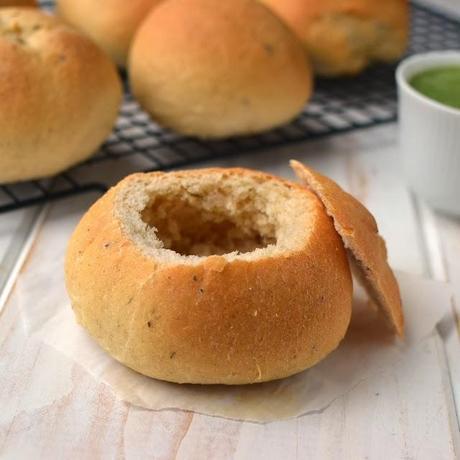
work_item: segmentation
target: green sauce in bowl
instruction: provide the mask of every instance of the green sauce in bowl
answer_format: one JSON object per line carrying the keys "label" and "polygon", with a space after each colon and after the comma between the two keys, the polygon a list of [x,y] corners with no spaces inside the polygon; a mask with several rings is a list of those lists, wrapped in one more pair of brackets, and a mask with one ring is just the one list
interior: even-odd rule
{"label": "green sauce in bowl", "polygon": [[440,67],[427,70],[420,73],[411,78],[409,82],[411,86],[422,94],[436,101],[451,107],[460,109],[460,65]]}

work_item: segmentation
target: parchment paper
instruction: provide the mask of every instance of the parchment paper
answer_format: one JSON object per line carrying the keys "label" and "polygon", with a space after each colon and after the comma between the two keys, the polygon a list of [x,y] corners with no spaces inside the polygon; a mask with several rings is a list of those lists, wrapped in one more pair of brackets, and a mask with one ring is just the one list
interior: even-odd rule
{"label": "parchment paper", "polygon": [[436,323],[450,310],[450,290],[446,284],[417,278],[403,273],[398,274],[402,295],[406,320],[406,337],[404,341],[397,339],[386,326],[383,317],[369,302],[361,289],[356,289],[352,322],[345,338],[337,350],[313,368],[295,376],[280,381],[236,387],[217,386],[180,385],[158,381],[141,375],[125,367],[107,355],[75,321],[63,287],[61,275],[49,271],[45,274],[23,277],[18,287],[20,294],[20,306],[26,329],[32,335],[81,365],[96,379],[109,385],[118,398],[134,405],[153,410],[178,409],[235,419],[262,422],[290,418],[323,410],[335,400],[368,379],[384,372],[405,372],[404,360],[411,360],[412,352],[433,334]]}

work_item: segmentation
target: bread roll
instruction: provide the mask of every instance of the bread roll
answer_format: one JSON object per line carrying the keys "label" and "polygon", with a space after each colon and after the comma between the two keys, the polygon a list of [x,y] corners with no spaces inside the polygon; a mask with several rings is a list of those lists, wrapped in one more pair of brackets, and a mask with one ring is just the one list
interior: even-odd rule
{"label": "bread roll", "polygon": [[319,199],[306,188],[262,173],[241,169],[209,169],[183,172],[136,174],[126,178],[93,205],[80,222],[70,240],[66,257],[66,285],[77,319],[103,348],[120,362],[145,375],[172,382],[211,384],[245,384],[282,378],[301,371],[315,364],[336,348],[346,332],[351,316],[352,282],[343,244]]}
{"label": "bread roll", "polygon": [[335,228],[342,238],[346,248],[350,251],[351,257],[355,263],[356,273],[371,297],[380,308],[387,318],[389,323],[401,337],[404,333],[404,320],[399,289],[396,279],[387,261],[387,254],[385,242],[378,232],[377,224],[373,216],[360,202],[340,188],[335,182],[298,162],[292,160],[291,165],[297,175],[322,201],[328,214],[334,221]]}
{"label": "bread roll", "polygon": [[126,64],[129,47],[133,36],[140,23],[144,20],[151,8],[160,2],[159,0],[57,0],[57,12],[62,18],[94,40],[112,59],[118,65],[123,68]]}
{"label": "bread roll", "polygon": [[56,19],[35,9],[1,8],[0,13],[0,119],[0,183],[4,183],[36,178],[52,175],[88,157],[94,153],[112,129],[121,99],[121,85],[116,70],[111,62],[99,48],[86,38]]}
{"label": "bread roll", "polygon": [[131,85],[135,96],[141,104],[158,122],[181,133],[207,138],[214,138],[255,133],[269,129],[289,121],[299,113],[311,94],[312,80],[310,68],[301,45],[288,28],[264,7],[253,0],[238,0],[217,2],[213,0],[168,0],[154,8],[138,30],[131,49],[129,65]]}
{"label": "bread roll", "polygon": [[406,0],[261,0],[289,24],[305,45],[311,57],[316,73],[326,76],[351,75],[359,73],[370,63],[375,61],[392,62],[400,58],[406,49],[408,39],[409,19],[409,6]]}
{"label": "bread roll", "polygon": [[0,7],[13,7],[17,6],[18,7],[29,7],[27,6],[33,7],[37,6],[37,4],[35,0],[0,0]]}

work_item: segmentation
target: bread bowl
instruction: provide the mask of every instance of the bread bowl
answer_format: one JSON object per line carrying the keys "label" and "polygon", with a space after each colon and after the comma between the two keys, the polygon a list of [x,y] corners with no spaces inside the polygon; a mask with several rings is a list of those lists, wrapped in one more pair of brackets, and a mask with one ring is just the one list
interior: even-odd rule
{"label": "bread bowl", "polygon": [[160,0],[99,0],[95,2],[91,0],[57,0],[57,12],[60,17],[87,35],[105,51],[119,67],[125,67],[131,40],[140,23],[144,20],[151,8],[160,2]]}
{"label": "bread bowl", "polygon": [[242,169],[209,169],[183,172],[137,174],[127,177],[94,204],[79,223],[69,242],[66,258],[66,285],[76,317],[102,347],[120,362],[147,376],[178,383],[223,384],[247,384],[286,377],[312,366],[336,348],[346,332],[351,316],[352,280],[343,244],[319,199],[305,187],[259,172]]}
{"label": "bread bowl", "polygon": [[137,31],[131,49],[129,61],[130,82],[135,96],[142,106],[159,123],[181,133],[204,138],[217,138],[255,133],[286,123],[298,114],[311,95],[312,87],[312,73],[302,46],[291,31],[264,6],[252,0],[235,0],[231,2],[217,2],[213,0],[168,0],[155,7]]}
{"label": "bread bowl", "polygon": [[407,46],[409,26],[409,4],[407,0],[387,0],[383,1],[369,0],[261,0],[285,21],[297,34],[304,44],[312,60],[316,73],[326,76],[355,75],[373,62],[393,62],[401,57]]}
{"label": "bread bowl", "polygon": [[5,183],[50,176],[92,155],[109,134],[115,121],[121,99],[121,84],[114,66],[101,50],[88,39],[57,19],[36,9],[28,8],[0,8],[0,97],[2,101],[0,108],[0,183]]}

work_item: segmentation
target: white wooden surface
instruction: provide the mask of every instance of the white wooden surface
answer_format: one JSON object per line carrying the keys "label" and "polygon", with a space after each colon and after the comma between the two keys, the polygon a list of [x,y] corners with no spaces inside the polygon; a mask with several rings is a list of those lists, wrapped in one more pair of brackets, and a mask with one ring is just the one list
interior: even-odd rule
{"label": "white wooden surface", "polygon": [[[152,412],[129,406],[115,399],[109,388],[97,383],[82,370],[54,351],[26,337],[20,315],[20,289],[13,289],[0,313],[0,459],[97,459],[101,458],[210,459],[460,459],[459,434],[456,413],[460,407],[460,344],[458,331],[443,342],[435,339],[429,342],[420,358],[428,370],[429,385],[420,385],[415,374],[413,382],[399,382],[384,377],[377,383],[363,384],[322,411],[295,420],[265,424],[243,423],[176,411]],[[438,215],[429,210],[408,191],[401,176],[395,126],[388,126],[273,151],[241,156],[215,163],[226,166],[238,165],[266,170],[287,177],[293,177],[287,166],[288,159],[297,158],[328,174],[363,201],[372,210],[387,241],[391,263],[395,268],[451,282],[456,295],[453,305],[455,315],[460,296],[460,220]],[[57,262],[61,260],[68,233],[95,196],[70,199],[51,205],[43,223],[32,237],[31,249],[18,277],[18,283],[32,266],[38,267],[43,253],[55,253]],[[22,233],[27,233],[33,210],[0,217],[0,280],[11,268],[12,262],[21,252]],[[436,0],[454,11],[460,11],[459,0]],[[429,393],[419,390],[430,387]]]}
{"label": "white wooden surface", "polygon": [[[103,458],[262,459],[329,458],[336,459],[452,459],[458,457],[458,434],[448,369],[437,371],[445,365],[444,343],[432,339],[420,358],[429,371],[429,393],[420,390],[415,373],[413,382],[400,382],[386,378],[376,382],[361,385],[320,412],[293,420],[262,425],[232,421],[177,411],[152,412],[129,406],[116,400],[108,388],[95,382],[81,369],[50,349],[26,337],[20,315],[20,288],[11,294],[0,319],[0,450],[2,458],[57,458],[82,459]],[[389,126],[274,151],[236,157],[218,164],[237,165],[263,169],[292,178],[286,160],[295,157],[330,175],[369,206],[376,216],[388,244],[391,261],[394,267],[418,274],[429,275],[435,266],[435,276],[452,280],[460,292],[460,223],[449,218],[433,215],[418,204],[405,186],[400,174],[395,126]],[[28,268],[40,266],[43,253],[56,254],[56,260],[60,263],[68,234],[95,196],[86,196],[52,204],[19,277],[27,275]],[[451,361],[459,356],[458,335],[449,346]]]}

